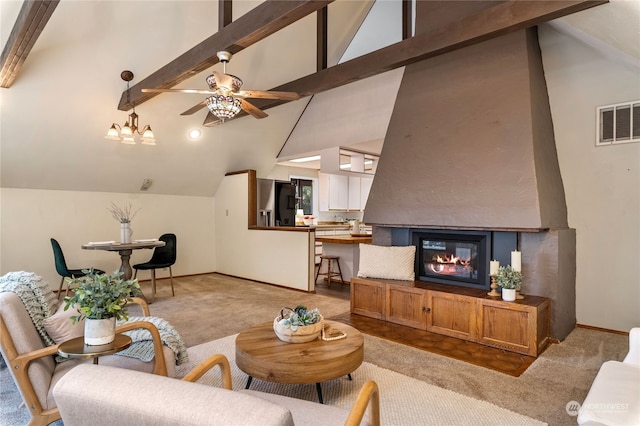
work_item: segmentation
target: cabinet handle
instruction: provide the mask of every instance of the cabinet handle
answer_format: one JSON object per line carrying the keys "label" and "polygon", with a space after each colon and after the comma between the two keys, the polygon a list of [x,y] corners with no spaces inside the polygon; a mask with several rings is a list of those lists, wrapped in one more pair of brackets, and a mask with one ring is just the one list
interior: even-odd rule
{"label": "cabinet handle", "polygon": [[422,311],[428,313],[432,310],[431,309],[427,307],[422,307]]}

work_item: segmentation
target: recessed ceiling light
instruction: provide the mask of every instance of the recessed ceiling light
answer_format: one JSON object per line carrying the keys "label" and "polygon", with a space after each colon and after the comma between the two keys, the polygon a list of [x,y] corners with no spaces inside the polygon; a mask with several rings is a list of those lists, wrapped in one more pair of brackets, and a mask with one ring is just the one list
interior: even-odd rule
{"label": "recessed ceiling light", "polygon": [[306,157],[289,160],[291,162],[306,162],[320,160],[320,155],[316,155],[314,156]]}
{"label": "recessed ceiling light", "polygon": [[199,129],[191,129],[188,133],[188,135],[189,139],[194,140],[198,139],[202,135],[202,131]]}

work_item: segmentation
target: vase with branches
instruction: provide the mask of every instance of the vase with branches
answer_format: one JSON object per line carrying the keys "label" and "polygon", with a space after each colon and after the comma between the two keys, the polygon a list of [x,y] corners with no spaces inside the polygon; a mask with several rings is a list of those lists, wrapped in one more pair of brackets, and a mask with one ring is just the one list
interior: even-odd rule
{"label": "vase with branches", "polygon": [[124,244],[131,243],[131,239],[133,232],[131,226],[131,222],[139,210],[139,209],[134,211],[131,202],[123,207],[121,207],[112,202],[110,207],[108,209],[112,215],[121,225],[120,230],[120,242]]}
{"label": "vase with branches", "polygon": [[130,203],[125,206],[121,208],[121,207],[112,202],[110,207],[108,209],[116,220],[121,223],[130,223],[140,209],[132,211],[133,207],[131,203]]}

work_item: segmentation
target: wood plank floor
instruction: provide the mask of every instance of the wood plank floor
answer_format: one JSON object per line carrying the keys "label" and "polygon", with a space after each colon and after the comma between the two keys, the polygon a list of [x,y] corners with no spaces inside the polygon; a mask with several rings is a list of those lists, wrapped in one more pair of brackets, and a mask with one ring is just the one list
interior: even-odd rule
{"label": "wood plank floor", "polygon": [[[537,358],[458,339],[412,328],[353,314],[347,313],[330,318],[350,325],[364,333],[455,359],[504,373],[516,377],[520,376]],[[331,288],[327,288],[326,285],[316,284],[316,292],[323,295],[335,297],[345,300],[349,300],[349,285],[332,284]]]}

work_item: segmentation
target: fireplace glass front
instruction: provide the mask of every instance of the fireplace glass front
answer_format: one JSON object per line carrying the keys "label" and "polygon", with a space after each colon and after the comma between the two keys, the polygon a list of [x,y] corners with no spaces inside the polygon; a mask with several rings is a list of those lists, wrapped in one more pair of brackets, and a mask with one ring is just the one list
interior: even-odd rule
{"label": "fireplace glass front", "polygon": [[490,253],[490,233],[468,233],[466,231],[452,233],[426,232],[418,232],[413,234],[413,243],[417,246],[416,265],[416,275],[419,280],[487,289],[489,288],[488,269],[488,253]]}

